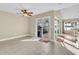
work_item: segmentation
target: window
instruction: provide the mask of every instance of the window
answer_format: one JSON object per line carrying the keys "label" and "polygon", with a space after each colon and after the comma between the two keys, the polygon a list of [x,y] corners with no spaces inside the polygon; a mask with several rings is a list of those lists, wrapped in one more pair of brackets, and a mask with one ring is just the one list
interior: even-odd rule
{"label": "window", "polygon": [[73,24],[71,23],[64,23],[64,30],[72,30],[73,26]]}

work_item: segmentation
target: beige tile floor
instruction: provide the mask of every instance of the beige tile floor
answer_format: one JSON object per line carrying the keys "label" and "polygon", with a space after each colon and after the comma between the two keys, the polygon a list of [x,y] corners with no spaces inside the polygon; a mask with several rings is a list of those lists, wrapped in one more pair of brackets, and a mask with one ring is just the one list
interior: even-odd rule
{"label": "beige tile floor", "polygon": [[[0,55],[73,55],[73,53],[72,53],[64,47],[61,46],[60,43],[55,42],[43,43],[45,42],[35,41],[23,41],[21,40],[28,39],[29,39],[29,37],[23,37],[23,38],[14,39],[5,41],[1,41],[0,44]],[[33,37],[30,37],[30,39],[31,38]]]}

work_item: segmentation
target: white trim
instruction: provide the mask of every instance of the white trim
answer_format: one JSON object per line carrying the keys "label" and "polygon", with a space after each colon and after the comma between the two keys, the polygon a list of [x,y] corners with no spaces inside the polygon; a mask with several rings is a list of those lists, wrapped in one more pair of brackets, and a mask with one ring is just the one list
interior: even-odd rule
{"label": "white trim", "polygon": [[38,41],[42,38],[35,37],[30,38],[28,40],[28,38],[20,41],[23,41],[21,42],[32,41]]}
{"label": "white trim", "polygon": [[12,39],[19,38],[26,36],[29,36],[29,34],[25,34],[27,35],[21,35],[12,37],[0,39],[0,41],[12,40]]}

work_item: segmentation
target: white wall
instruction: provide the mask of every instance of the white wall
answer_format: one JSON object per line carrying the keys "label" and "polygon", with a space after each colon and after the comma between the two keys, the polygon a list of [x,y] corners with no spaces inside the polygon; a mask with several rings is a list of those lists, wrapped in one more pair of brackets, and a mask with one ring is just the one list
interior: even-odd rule
{"label": "white wall", "polygon": [[35,36],[36,28],[36,18],[46,17],[50,16],[51,18],[51,30],[50,28],[51,32],[51,38],[54,39],[54,19],[55,21],[54,17],[55,15],[54,14],[56,14],[58,16],[56,13],[53,12],[55,11],[51,11],[43,13],[30,17],[29,18],[17,15],[5,12],[1,11],[0,12],[0,39],[3,39],[17,36],[24,35],[28,35],[29,34],[31,36]]}
{"label": "white wall", "polygon": [[28,29],[29,31],[28,26],[28,18],[25,17],[12,14],[6,12],[0,11],[0,39],[2,39],[12,37],[23,35],[28,35],[29,33],[29,32]]}

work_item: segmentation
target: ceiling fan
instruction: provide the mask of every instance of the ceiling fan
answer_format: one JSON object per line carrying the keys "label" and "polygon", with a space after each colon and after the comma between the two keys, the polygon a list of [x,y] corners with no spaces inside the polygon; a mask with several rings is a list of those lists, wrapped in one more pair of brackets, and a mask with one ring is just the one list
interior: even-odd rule
{"label": "ceiling fan", "polygon": [[20,12],[21,15],[26,16],[32,16],[33,12],[29,11],[25,9],[21,9]]}

